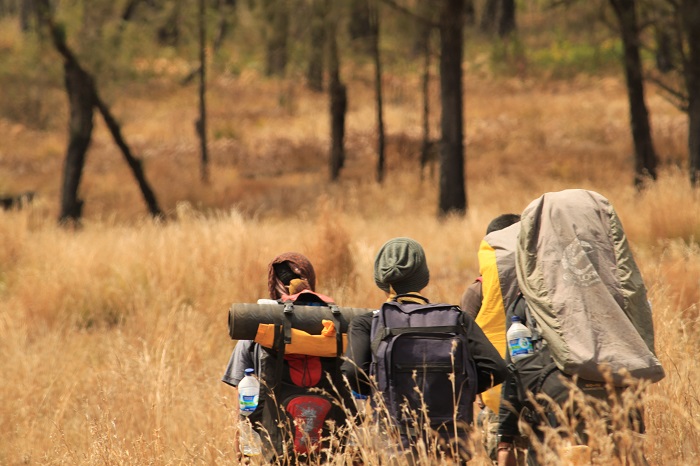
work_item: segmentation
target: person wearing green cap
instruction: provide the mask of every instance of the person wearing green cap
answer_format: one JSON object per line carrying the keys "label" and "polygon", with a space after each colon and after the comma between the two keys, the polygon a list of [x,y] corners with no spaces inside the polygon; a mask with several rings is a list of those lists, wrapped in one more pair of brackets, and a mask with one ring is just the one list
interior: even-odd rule
{"label": "person wearing green cap", "polygon": [[[387,303],[409,304],[432,307],[428,299],[422,293],[429,283],[430,274],[423,248],[417,241],[406,237],[396,237],[383,244],[377,253],[374,264],[374,282],[387,295]],[[348,330],[348,347],[345,360],[341,369],[353,390],[364,395],[371,395],[374,388],[369,378],[371,363],[376,363],[377,354],[372,352],[372,326],[377,325],[379,310],[354,318]],[[473,364],[476,376],[476,387],[472,387],[477,394],[503,382],[507,371],[505,363],[498,352],[468,314],[462,313],[459,319],[464,331],[467,350],[471,357],[469,361],[463,361],[465,365]],[[463,442],[467,441],[468,433],[463,430]],[[457,306],[445,305],[444,307],[460,309]],[[469,419],[467,423],[471,424],[473,420]]]}

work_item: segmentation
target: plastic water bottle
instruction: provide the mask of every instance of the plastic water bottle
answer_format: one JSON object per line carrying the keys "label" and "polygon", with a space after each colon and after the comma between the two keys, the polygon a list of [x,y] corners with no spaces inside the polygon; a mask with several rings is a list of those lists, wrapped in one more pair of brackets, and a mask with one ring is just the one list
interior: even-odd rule
{"label": "plastic water bottle", "polygon": [[511,359],[514,362],[523,359],[535,353],[532,345],[532,334],[529,328],[523,324],[518,316],[513,316],[511,319],[512,323],[507,332],[507,341]]}
{"label": "plastic water bottle", "polygon": [[240,449],[243,455],[250,457],[261,454],[261,439],[258,433],[253,429],[248,416],[256,410],[258,404],[260,385],[258,380],[254,375],[254,369],[250,368],[245,370],[245,376],[238,385],[239,403],[239,409],[241,416],[239,425],[240,441]]}
{"label": "plastic water bottle", "polygon": [[364,421],[366,413],[366,405],[369,397],[352,390],[352,394],[357,410],[357,416],[356,423],[351,430],[348,440],[348,446],[353,448],[358,447],[361,443],[361,439],[367,438],[368,434],[365,432],[366,428]]}
{"label": "plastic water bottle", "polygon": [[368,396],[359,393],[352,390],[352,394],[354,399],[358,414],[362,416],[366,413],[366,407]]}

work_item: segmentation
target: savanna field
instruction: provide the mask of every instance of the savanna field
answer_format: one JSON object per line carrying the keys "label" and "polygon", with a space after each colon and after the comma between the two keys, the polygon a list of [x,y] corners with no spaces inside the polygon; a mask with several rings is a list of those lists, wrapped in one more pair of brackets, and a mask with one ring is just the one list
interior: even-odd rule
{"label": "savanna field", "polygon": [[[653,87],[646,88],[654,141],[661,163],[659,180],[639,192],[633,187],[633,156],[625,84],[619,68],[562,76],[491,72],[485,52],[467,48],[465,62],[465,150],[468,208],[466,215],[438,219],[438,167],[420,176],[421,101],[419,65],[389,66],[384,77],[387,172],[383,185],[375,183],[375,112],[370,64],[345,64],[349,102],[346,133],[347,161],[338,183],[328,182],[329,115],[327,95],[308,91],[294,74],[285,79],[267,79],[253,66],[235,72],[213,72],[209,78],[210,185],[202,185],[199,176],[199,144],[193,127],[198,108],[195,88],[178,82],[191,68],[174,57],[134,63],[150,71],[152,78],[103,91],[134,153],[143,159],[145,173],[168,219],[160,223],[151,220],[127,166],[98,115],[80,191],[86,205],[82,229],[57,227],[62,164],[66,147],[67,106],[59,77],[41,95],[46,103],[37,115],[44,123],[36,126],[7,115],[0,118],[0,192],[36,191],[31,207],[0,213],[0,465],[125,465],[236,464],[237,401],[231,388],[220,381],[235,342],[228,338],[227,315],[231,302],[254,302],[267,294],[267,263],[280,252],[297,251],[309,256],[317,271],[317,289],[347,307],[377,307],[385,297],[372,280],[374,255],[383,242],[395,236],[410,236],[424,245],[432,278],[425,293],[431,300],[458,303],[462,293],[478,274],[477,249],[489,220],[504,212],[520,213],[530,201],[546,192],[572,188],[592,189],[609,198],[621,218],[653,303],[657,353],[667,378],[647,389],[644,402],[648,432],[641,443],[652,465],[700,465],[700,373],[696,365],[700,326],[700,194],[687,183],[687,119]],[[9,23],[1,24],[0,50],[16,47],[17,36]],[[439,133],[439,91],[433,78],[431,134]],[[17,82],[17,93],[7,86],[1,91],[9,109],[25,87]],[[475,431],[475,465],[490,465]],[[333,464],[349,464],[350,459],[338,456]],[[368,441],[365,458],[375,458]],[[594,464],[611,464],[603,456]]]}

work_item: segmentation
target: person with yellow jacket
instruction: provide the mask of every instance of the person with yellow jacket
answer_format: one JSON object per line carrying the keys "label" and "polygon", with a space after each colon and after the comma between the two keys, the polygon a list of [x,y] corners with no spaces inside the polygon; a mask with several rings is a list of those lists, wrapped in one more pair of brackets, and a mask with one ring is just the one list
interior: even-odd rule
{"label": "person with yellow jacket", "polygon": [[[461,309],[473,317],[489,340],[498,351],[501,357],[505,357],[506,345],[506,325],[505,316],[507,307],[517,295],[518,289],[515,268],[515,250],[520,218],[519,214],[502,214],[492,220],[487,227],[486,235],[480,244],[478,254],[480,275],[464,292],[461,299]],[[497,434],[501,384],[479,395],[477,402],[481,409],[477,418],[477,425],[481,428],[483,444],[492,462],[497,462]]]}

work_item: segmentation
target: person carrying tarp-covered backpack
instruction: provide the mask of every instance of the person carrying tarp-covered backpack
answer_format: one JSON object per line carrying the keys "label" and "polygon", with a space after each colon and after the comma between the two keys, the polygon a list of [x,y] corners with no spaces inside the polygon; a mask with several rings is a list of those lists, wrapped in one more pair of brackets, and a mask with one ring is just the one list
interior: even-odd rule
{"label": "person carrying tarp-covered backpack", "polygon": [[[469,459],[468,436],[473,419],[473,405],[476,395],[504,379],[506,369],[502,358],[470,316],[455,305],[430,302],[421,292],[429,283],[429,271],[423,249],[420,244],[409,238],[394,238],[383,245],[376,256],[374,268],[375,284],[387,294],[388,299],[377,312],[355,317],[349,328],[348,361],[342,365],[350,385],[362,393],[363,387],[373,383],[383,403],[375,396],[373,401],[384,413],[388,413],[390,422],[399,432],[402,444],[397,446],[401,454],[411,455],[417,451],[419,442],[426,442],[429,450],[433,444],[442,453],[461,463]],[[367,368],[374,382],[366,379]]]}
{"label": "person carrying tarp-covered backpack", "polygon": [[[510,443],[518,432],[518,417],[527,422],[535,435],[531,440],[530,464],[538,464],[532,446],[536,440],[542,444],[546,426],[561,427],[561,406],[567,406],[577,428],[566,440],[577,451],[589,455],[586,420],[582,415],[584,404],[608,419],[607,404],[617,402],[622,391],[635,379],[657,382],[665,376],[664,371],[654,352],[654,334],[651,310],[644,284],[616,212],[606,198],[592,191],[574,189],[545,194],[531,203],[522,213],[516,253],[516,269],[521,295],[508,310],[506,325],[510,327],[514,315],[531,330],[533,353],[514,359],[507,353],[509,376],[503,386],[499,417],[499,465],[515,464]],[[644,428],[640,410],[632,409],[623,428],[642,433]],[[626,459],[636,464],[646,464],[640,450]],[[528,353],[526,341],[518,351]],[[573,385],[579,388],[579,396],[573,395]],[[606,382],[615,388],[606,389]]]}
{"label": "person carrying tarp-covered backpack", "polygon": [[[259,433],[263,444],[263,454],[265,461],[281,464],[294,464],[314,459],[327,442],[330,433],[329,422],[341,426],[345,423],[345,413],[339,406],[338,397],[351,403],[351,396],[342,379],[340,367],[343,346],[336,346],[336,337],[326,339],[331,351],[324,356],[305,354],[306,351],[320,354],[315,334],[310,336],[295,330],[291,342],[294,346],[285,344],[284,335],[277,335],[277,325],[256,325],[257,333],[254,340],[238,340],[222,381],[236,388],[243,378],[245,369],[253,367],[261,386],[258,407],[248,418]],[[335,306],[332,299],[314,291],[316,279],[315,271],[308,258],[298,253],[289,252],[278,256],[269,264],[268,285],[270,299],[260,299],[259,304],[279,303],[288,306],[323,306],[329,309],[327,322],[331,322],[331,307]],[[315,346],[312,352],[308,345]]]}

